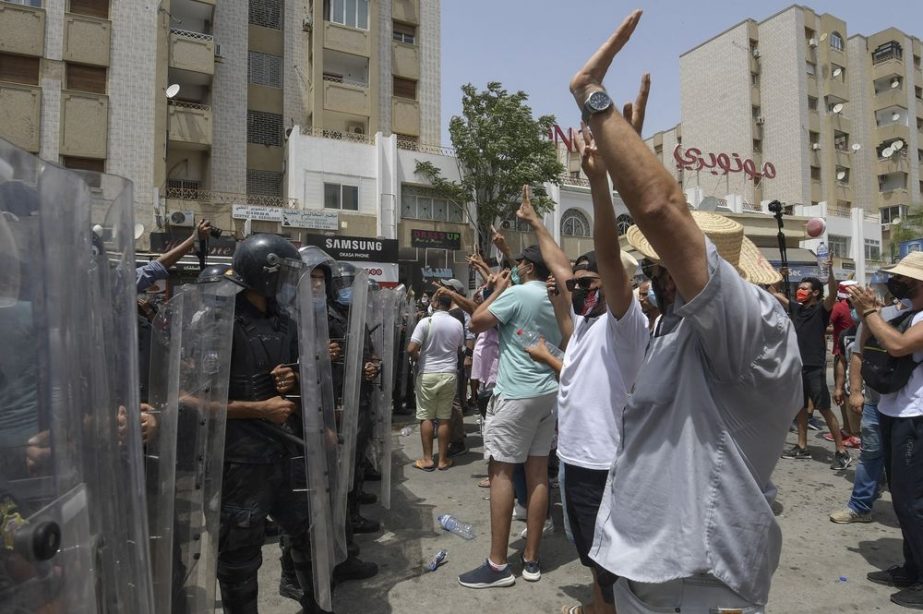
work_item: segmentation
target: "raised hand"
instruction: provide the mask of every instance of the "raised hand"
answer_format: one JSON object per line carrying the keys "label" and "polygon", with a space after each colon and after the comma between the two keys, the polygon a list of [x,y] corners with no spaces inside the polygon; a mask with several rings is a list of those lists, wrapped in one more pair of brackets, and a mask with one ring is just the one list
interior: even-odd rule
{"label": "raised hand", "polygon": [[540,220],[531,203],[529,186],[526,183],[522,188],[522,198],[520,207],[516,212],[517,217],[521,220],[528,223],[533,226],[540,223]]}
{"label": "raised hand", "polygon": [[578,151],[581,156],[581,165],[584,172],[590,182],[605,180],[607,175],[607,169],[604,161],[598,151],[594,138],[588,127],[585,123],[581,122],[581,130],[576,136],[576,143]]}
{"label": "raised hand", "polygon": [[595,52],[581,69],[575,74],[570,83],[570,89],[579,108],[582,109],[588,95],[595,90],[602,88],[602,83],[614,57],[629,40],[641,17],[642,11],[637,9],[627,17],[609,39]]}
{"label": "raised hand", "polygon": [[491,240],[494,245],[499,249],[501,253],[506,254],[509,252],[509,248],[507,244],[504,236],[502,233],[492,226],[493,234]]}
{"label": "raised hand", "polygon": [[639,92],[634,103],[629,102],[624,105],[622,114],[626,121],[628,121],[639,135],[641,135],[648,101],[649,97],[651,81],[649,72],[642,75]]}

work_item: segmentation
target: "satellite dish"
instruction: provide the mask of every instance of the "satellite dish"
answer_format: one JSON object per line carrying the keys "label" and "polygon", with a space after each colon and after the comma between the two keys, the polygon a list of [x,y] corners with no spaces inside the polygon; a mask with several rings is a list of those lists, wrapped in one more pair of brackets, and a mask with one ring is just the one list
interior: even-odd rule
{"label": "satellite dish", "polygon": [[827,39],[828,35],[827,33],[822,33],[819,40],[822,42],[823,42]]}
{"label": "satellite dish", "polygon": [[898,79],[893,79],[891,82],[890,87],[893,89],[898,88],[900,84],[900,80]]}
{"label": "satellite dish", "polygon": [[852,151],[854,152],[858,152],[861,148],[862,147],[861,144],[857,143],[854,143],[851,147]]}
{"label": "satellite dish", "polygon": [[102,238],[103,232],[104,230],[102,226],[98,224],[97,224],[92,227],[92,231],[99,237]]}
{"label": "satellite dish", "polygon": [[841,181],[845,179],[846,177],[846,172],[844,171],[839,171],[836,176],[837,179]]}
{"label": "satellite dish", "polygon": [[705,211],[714,212],[717,208],[720,203],[717,197],[707,196],[698,204],[697,210],[701,211]]}
{"label": "satellite dish", "polygon": [[896,217],[891,220],[891,224],[898,224],[898,225],[902,223],[902,220],[900,216],[899,216],[897,217]]}
{"label": "satellite dish", "polygon": [[172,84],[167,87],[166,92],[166,98],[170,99],[174,98],[178,94],[180,90],[180,84]]}
{"label": "satellite dish", "polygon": [[904,142],[900,139],[896,139],[891,145],[891,149],[894,151],[900,151],[904,146]]}
{"label": "satellite dish", "polygon": [[844,105],[841,103],[836,103],[832,108],[833,113],[838,114],[843,110]]}
{"label": "satellite dish", "polygon": [[886,147],[882,152],[882,156],[885,158],[889,158],[893,155],[894,151],[891,147]]}
{"label": "satellite dish", "polygon": [[821,149],[821,145],[818,143],[813,143],[812,145],[812,149],[816,151]]}
{"label": "satellite dish", "polygon": [[842,73],[842,68],[838,67],[833,70],[832,75],[835,77],[839,77]]}
{"label": "satellite dish", "polygon": [[143,224],[137,222],[134,226],[134,239],[137,240],[143,236],[145,228]]}
{"label": "satellite dish", "polygon": [[902,115],[898,112],[893,112],[891,116],[892,121],[896,121],[900,120],[901,116]]}

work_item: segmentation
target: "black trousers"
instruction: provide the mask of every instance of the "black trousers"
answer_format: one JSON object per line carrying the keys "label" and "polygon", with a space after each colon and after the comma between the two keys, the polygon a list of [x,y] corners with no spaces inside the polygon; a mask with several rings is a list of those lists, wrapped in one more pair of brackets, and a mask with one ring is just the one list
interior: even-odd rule
{"label": "black trousers", "polygon": [[923,562],[923,417],[907,418],[895,418],[881,414],[880,421],[882,436],[882,450],[886,466],[886,471],[894,509],[900,524],[903,537],[903,550],[907,572],[921,575]]}

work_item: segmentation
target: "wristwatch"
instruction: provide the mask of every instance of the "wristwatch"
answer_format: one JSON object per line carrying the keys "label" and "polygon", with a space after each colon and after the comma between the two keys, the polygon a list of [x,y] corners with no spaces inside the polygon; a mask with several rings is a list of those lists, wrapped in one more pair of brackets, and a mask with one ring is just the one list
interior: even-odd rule
{"label": "wristwatch", "polygon": [[582,108],[582,118],[584,123],[588,123],[590,116],[596,114],[604,112],[611,108],[613,104],[612,100],[604,89],[599,89],[589,94]]}

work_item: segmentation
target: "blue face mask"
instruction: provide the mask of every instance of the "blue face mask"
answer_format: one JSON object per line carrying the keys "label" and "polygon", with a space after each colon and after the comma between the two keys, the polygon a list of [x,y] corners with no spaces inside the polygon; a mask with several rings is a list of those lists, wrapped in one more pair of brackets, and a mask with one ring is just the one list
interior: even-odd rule
{"label": "blue face mask", "polygon": [[511,270],[511,281],[513,285],[520,285],[521,281],[518,270],[518,267],[514,266]]}
{"label": "blue face mask", "polygon": [[656,293],[653,284],[650,284],[647,299],[649,304],[654,308],[659,310],[659,305]]}
{"label": "blue face mask", "polygon": [[854,323],[858,323],[860,320],[859,315],[855,308],[851,308],[850,311],[850,316]]}
{"label": "blue face mask", "polygon": [[352,287],[346,287],[338,290],[337,298],[337,302],[343,305],[347,306],[351,305],[352,299]]}

